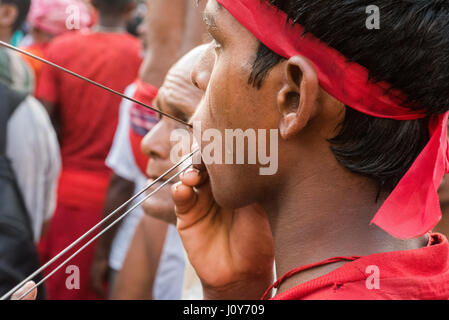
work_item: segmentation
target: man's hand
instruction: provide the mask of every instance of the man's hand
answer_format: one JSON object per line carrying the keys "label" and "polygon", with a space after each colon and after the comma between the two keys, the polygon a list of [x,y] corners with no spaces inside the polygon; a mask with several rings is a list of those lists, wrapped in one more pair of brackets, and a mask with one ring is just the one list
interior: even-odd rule
{"label": "man's hand", "polygon": [[204,294],[205,299],[260,299],[265,290],[270,286],[273,280],[273,270],[274,252],[271,232],[266,214],[260,206],[255,204],[247,207],[235,210],[230,210],[219,207],[213,197],[207,174],[194,169],[190,169],[181,176],[181,182],[173,186],[172,193],[176,207],[175,211],[178,217],[177,226],[190,261],[195,269],[203,284]]}
{"label": "man's hand", "polygon": [[[18,290],[11,296],[11,300],[19,300],[20,297],[31,289],[35,284],[33,281],[28,281],[23,287]],[[25,296],[22,300],[36,300],[37,294],[37,287],[30,292],[30,293]]]}
{"label": "man's hand", "polygon": [[106,286],[107,281],[108,283],[109,269],[109,264],[108,253],[106,249],[100,244],[96,249],[91,269],[91,283],[92,287],[96,294],[103,298],[107,297]]}

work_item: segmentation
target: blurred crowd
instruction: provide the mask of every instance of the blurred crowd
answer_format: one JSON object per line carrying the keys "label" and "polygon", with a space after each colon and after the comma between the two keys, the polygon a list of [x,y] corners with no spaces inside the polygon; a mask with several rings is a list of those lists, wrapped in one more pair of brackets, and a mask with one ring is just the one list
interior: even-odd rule
{"label": "blurred crowd", "polygon": [[[138,199],[127,203],[129,199],[172,167],[170,134],[184,125],[150,109],[91,84],[35,58],[0,45],[0,201],[3,207],[0,212],[0,294],[6,293],[27,276],[58,254],[117,208],[126,203],[118,212],[117,217],[136,204]],[[0,5],[0,40],[53,63],[184,121],[188,121],[194,113],[202,98],[202,83],[208,84],[213,62],[203,58],[209,48],[202,16],[204,4],[181,0],[1,0]],[[169,185],[150,198],[64,266],[53,273],[58,262],[36,277],[35,281],[51,274],[38,292],[38,298],[55,300],[138,299],[176,300],[204,298],[201,283],[188,259],[176,227],[176,215]],[[448,233],[449,185],[445,180],[440,190],[443,219],[436,229],[442,233]],[[198,83],[192,83],[192,72],[197,63],[203,64],[202,73],[194,75]],[[83,245],[79,244],[70,252],[62,256],[61,262]],[[155,191],[170,175],[147,191]],[[85,241],[93,238],[94,232]]]}

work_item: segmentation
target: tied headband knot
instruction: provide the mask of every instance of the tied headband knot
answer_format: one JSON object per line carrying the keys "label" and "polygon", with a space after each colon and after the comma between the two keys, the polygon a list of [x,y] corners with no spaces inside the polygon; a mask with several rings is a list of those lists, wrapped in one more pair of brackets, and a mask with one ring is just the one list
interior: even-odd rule
{"label": "tied headband knot", "polygon": [[[266,46],[279,55],[287,59],[297,55],[305,56],[313,65],[317,73],[320,85],[325,91],[344,104],[362,113],[375,117],[398,120],[415,120],[427,117],[423,112],[411,110],[403,106],[404,96],[399,90],[389,90],[390,94],[385,93],[392,86],[385,82],[373,83],[366,68],[356,63],[347,61],[346,57],[311,34],[306,32],[302,25],[288,23],[287,15],[268,3],[257,0],[217,0],[236,20]],[[441,212],[437,191],[444,175],[449,172],[449,144],[447,136],[447,124],[449,112],[429,118],[429,131],[430,139],[415,161],[383,204],[371,222],[397,238],[406,239],[421,236],[431,230],[441,219]]]}

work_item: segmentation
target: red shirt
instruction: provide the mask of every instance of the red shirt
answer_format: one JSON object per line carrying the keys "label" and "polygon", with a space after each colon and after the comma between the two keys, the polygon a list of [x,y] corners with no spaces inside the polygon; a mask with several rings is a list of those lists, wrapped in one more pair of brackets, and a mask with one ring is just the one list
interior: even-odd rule
{"label": "red shirt", "polygon": [[[275,296],[273,300],[294,300],[298,299],[311,300],[367,300],[390,299],[410,300],[414,299],[427,300],[433,299],[444,300],[449,299],[449,247],[448,240],[442,234],[430,234],[428,247],[411,250],[381,253],[358,258],[346,258],[353,261],[347,263],[332,272],[307,282]],[[378,275],[378,282],[374,281]],[[343,257],[336,260],[345,260]]]}
{"label": "red shirt", "polygon": [[[112,144],[114,133],[118,122],[119,106],[122,98],[50,66],[46,65],[42,69],[36,94],[38,98],[55,104],[55,112],[59,117],[61,125],[60,139],[63,170],[59,187],[66,181],[77,190],[78,201],[82,201],[83,195],[79,193],[85,191],[86,198],[91,194],[102,194],[107,185],[107,181],[110,171],[104,163]],[[117,91],[124,92],[125,88],[136,79],[141,62],[140,54],[141,48],[139,40],[125,33],[95,33],[87,31],[66,34],[56,39],[49,45],[45,54],[48,60]],[[93,179],[98,178],[94,184],[86,178],[86,174],[94,173]],[[67,198],[74,190],[59,189],[60,195],[67,192]],[[92,189],[92,185],[99,185],[98,192]],[[70,178],[64,179],[66,173],[70,173]],[[101,196],[95,199],[101,201]]]}
{"label": "red shirt", "polygon": [[[52,67],[46,65],[42,70],[40,82],[37,91],[37,97],[56,104],[61,120],[61,149],[64,168],[71,168],[91,170],[106,170],[105,160],[112,144],[113,137],[118,121],[118,114],[121,98],[104,90]],[[125,88],[136,79],[141,62],[140,53],[140,42],[129,34],[78,32],[74,34],[62,36],[49,45],[46,56],[50,61],[115,90],[119,92],[124,92]]]}

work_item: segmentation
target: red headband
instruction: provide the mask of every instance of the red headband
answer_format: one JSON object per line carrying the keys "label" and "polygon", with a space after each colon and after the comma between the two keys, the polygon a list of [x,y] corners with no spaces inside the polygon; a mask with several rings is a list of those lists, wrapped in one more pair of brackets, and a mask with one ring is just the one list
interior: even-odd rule
{"label": "red headband", "polygon": [[[316,71],[322,88],[342,103],[362,113],[375,117],[399,120],[414,120],[425,117],[424,113],[415,111],[401,106],[404,95],[396,90],[391,90],[389,95],[385,90],[391,87],[386,82],[376,83],[369,81],[369,74],[367,69],[356,63],[351,63],[340,53],[309,33],[304,35],[304,26],[287,24],[287,15],[273,6],[258,0],[216,0],[242,25],[253,34],[256,38],[273,51],[283,57],[288,58],[297,55],[302,55],[310,60]],[[442,180],[443,175],[449,171],[448,158],[447,120],[449,112],[441,115],[432,117],[429,122],[430,140],[416,160],[381,207],[371,222],[375,224],[395,237],[405,239],[420,236],[431,230],[441,220],[441,212],[437,191]]]}

